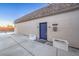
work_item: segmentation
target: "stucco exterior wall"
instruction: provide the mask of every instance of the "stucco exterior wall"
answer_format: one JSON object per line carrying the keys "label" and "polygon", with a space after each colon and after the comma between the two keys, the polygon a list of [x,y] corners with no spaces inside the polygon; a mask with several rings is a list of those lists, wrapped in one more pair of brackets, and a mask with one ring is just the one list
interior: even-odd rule
{"label": "stucco exterior wall", "polygon": [[[31,33],[36,34],[39,38],[39,23],[42,22],[47,22],[47,35],[48,39],[46,40],[51,41],[52,41],[53,38],[58,38],[66,40],[68,40],[70,46],[76,47],[79,48],[79,10],[75,10],[75,11],[68,12],[56,15],[52,16],[45,17],[33,20],[29,21],[16,24],[15,23],[17,33],[27,35]],[[51,29],[53,28],[52,24],[58,24],[58,30],[59,31],[55,32]]]}

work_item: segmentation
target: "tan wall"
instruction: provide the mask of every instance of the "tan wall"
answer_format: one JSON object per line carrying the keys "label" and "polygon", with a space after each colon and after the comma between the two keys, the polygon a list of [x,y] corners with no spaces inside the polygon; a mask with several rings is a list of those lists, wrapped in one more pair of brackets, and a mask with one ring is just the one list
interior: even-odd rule
{"label": "tan wall", "polygon": [[[26,22],[16,24],[16,28],[17,32],[23,34],[27,34],[25,35],[32,33],[37,34],[39,37],[39,23],[42,22],[48,22],[48,33],[47,31],[48,35],[47,33],[48,37],[48,40],[51,41],[52,41],[53,38],[59,38],[64,39],[69,41],[69,45],[75,47],[79,48],[79,10],[77,10],[75,11],[69,12],[56,15],[52,16],[48,16],[48,17],[41,18],[34,20]],[[52,24],[56,24],[54,23],[58,24],[58,31],[56,32],[55,33],[52,29]]]}

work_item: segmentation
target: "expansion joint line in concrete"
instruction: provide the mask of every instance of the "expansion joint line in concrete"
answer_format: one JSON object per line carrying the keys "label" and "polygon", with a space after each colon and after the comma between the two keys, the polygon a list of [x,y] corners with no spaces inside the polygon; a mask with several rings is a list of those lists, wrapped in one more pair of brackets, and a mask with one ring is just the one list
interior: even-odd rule
{"label": "expansion joint line in concrete", "polygon": [[29,50],[25,48],[13,38],[10,36],[14,41],[27,51],[33,56],[36,56],[34,54],[29,51]]}

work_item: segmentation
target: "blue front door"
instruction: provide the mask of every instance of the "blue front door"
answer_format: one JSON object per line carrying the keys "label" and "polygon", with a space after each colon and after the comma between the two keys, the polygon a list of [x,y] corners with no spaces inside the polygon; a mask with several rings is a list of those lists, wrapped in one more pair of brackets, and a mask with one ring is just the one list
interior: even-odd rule
{"label": "blue front door", "polygon": [[47,22],[42,22],[44,23],[40,23],[39,26],[39,38],[42,39],[47,40]]}

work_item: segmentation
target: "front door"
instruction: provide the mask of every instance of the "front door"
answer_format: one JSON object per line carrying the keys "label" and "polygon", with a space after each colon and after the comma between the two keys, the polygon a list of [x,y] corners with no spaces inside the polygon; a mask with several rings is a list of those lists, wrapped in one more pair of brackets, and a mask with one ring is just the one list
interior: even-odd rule
{"label": "front door", "polygon": [[42,39],[47,40],[47,22],[42,22],[44,23],[39,23],[39,39]]}

